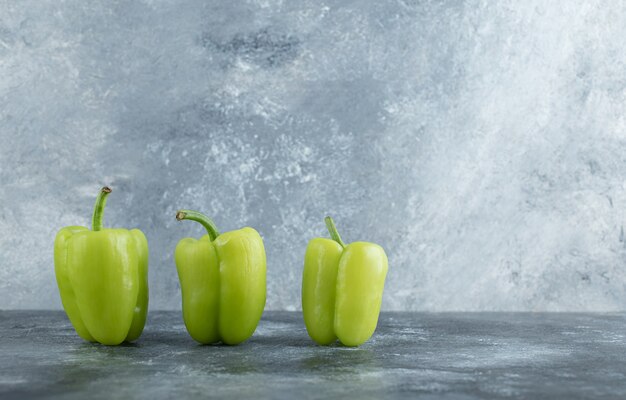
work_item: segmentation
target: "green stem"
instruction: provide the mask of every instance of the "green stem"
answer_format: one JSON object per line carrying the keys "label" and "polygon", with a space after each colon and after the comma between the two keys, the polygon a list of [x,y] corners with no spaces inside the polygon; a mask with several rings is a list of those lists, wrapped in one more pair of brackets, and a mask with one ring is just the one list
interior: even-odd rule
{"label": "green stem", "polygon": [[98,231],[102,230],[102,223],[104,208],[106,204],[106,200],[107,196],[111,193],[112,189],[105,186],[100,191],[97,197],[92,218],[92,231]]}
{"label": "green stem", "polygon": [[341,245],[342,247],[346,247],[340,236],[333,220],[330,216],[326,216],[328,217],[325,217],[325,222],[328,230],[330,234],[331,238]]}
{"label": "green stem", "polygon": [[185,220],[190,220],[198,222],[206,229],[209,235],[211,241],[214,241],[220,234],[215,224],[210,218],[203,214],[199,212],[191,210],[179,210],[176,215],[176,219],[180,221]]}

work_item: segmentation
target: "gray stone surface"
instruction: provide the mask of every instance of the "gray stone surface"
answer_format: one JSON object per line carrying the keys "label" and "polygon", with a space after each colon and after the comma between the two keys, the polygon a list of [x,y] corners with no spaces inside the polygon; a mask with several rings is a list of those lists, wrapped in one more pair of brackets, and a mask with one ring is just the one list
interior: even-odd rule
{"label": "gray stone surface", "polygon": [[299,399],[368,398],[531,399],[626,398],[626,317],[622,314],[505,313],[384,313],[372,340],[358,348],[316,346],[307,336],[299,312],[266,312],[254,336],[247,342],[237,347],[197,345],[186,333],[179,312],[151,312],[145,333],[136,343],[117,347],[108,347],[86,343],[78,338],[62,312],[2,311],[0,317],[0,398],[47,397],[74,399],[95,398],[186,398],[190,397]]}
{"label": "gray stone surface", "polygon": [[94,1],[0,0],[0,308],[62,308],[54,284],[52,253],[53,236],[62,225],[88,224],[95,192],[105,183],[115,188],[104,220],[107,226],[142,228],[150,242],[152,309],[180,309],[180,294],[172,256],[177,240],[202,233],[196,225],[174,221],[176,208],[197,208],[214,217],[219,227],[228,230],[247,225],[257,228],[266,240],[268,263],[268,309],[297,310],[304,248],[311,237],[325,235],[322,217],[333,214],[346,240],[377,241],[389,252],[390,269],[383,307],[388,310],[623,310],[626,305],[626,243],[623,225],[626,220],[626,41],[626,2],[620,0],[593,1],[497,0],[420,1],[404,0]]}

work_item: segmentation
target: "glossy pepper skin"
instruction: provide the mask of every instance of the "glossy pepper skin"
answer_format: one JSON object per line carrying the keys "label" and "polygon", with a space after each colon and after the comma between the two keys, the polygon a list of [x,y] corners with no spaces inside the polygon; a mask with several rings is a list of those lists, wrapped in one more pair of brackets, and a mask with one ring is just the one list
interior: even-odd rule
{"label": "glossy pepper skin", "polygon": [[220,234],[212,221],[201,213],[190,210],[180,210],[175,217],[179,220],[189,219],[200,223],[207,229],[208,234],[198,240],[191,238],[182,239],[178,244],[175,251],[175,260],[181,287],[183,315],[185,325],[191,337],[198,342],[205,344],[221,342],[231,345],[238,344],[246,340],[254,333],[263,312],[266,300],[266,257],[262,238],[256,230],[248,227]]}
{"label": "glossy pepper skin", "polygon": [[63,306],[78,335],[85,340],[108,345],[117,345],[125,341],[129,342],[138,338],[143,331],[148,307],[148,245],[144,234],[138,229],[102,229],[102,217],[107,195],[112,191],[109,187],[103,187],[98,195],[92,220],[92,230],[81,226],[71,226],[63,228],[57,234],[54,245],[55,274]]}
{"label": "glossy pepper skin", "polygon": [[380,311],[385,280],[388,268],[388,261],[384,249],[377,244],[365,242],[354,242],[345,246],[338,233],[332,218],[326,217],[325,221],[332,239],[314,238],[308,244],[305,256],[302,289],[302,305],[304,321],[310,337],[318,344],[327,345],[339,339],[341,343],[347,346],[359,346],[368,340],[375,331]]}

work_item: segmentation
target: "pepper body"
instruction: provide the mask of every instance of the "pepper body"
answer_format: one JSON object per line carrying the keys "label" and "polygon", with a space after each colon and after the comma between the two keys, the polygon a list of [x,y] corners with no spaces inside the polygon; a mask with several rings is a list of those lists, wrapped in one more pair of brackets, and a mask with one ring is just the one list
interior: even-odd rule
{"label": "pepper body", "polygon": [[[87,227],[72,226],[61,229],[56,236],[54,248],[55,273],[63,306],[78,335],[85,340],[110,345],[116,345],[126,341],[133,341],[141,335],[145,323],[148,305],[148,245],[144,235],[140,230],[108,229],[89,230]],[[108,190],[101,200],[102,207]]]}
{"label": "pepper body", "polygon": [[[262,239],[256,230],[249,227],[220,234],[216,230],[198,240],[191,238],[182,239],[178,244],[175,251],[175,260],[180,281],[182,296],[183,319],[190,336],[195,340],[204,344],[220,342],[231,345],[238,344],[246,340],[254,333],[263,312],[266,300],[266,257]],[[203,215],[189,210],[183,210],[176,215],[180,219],[193,219],[191,215]]]}
{"label": "pepper body", "polygon": [[381,306],[384,284],[388,268],[388,260],[383,248],[377,244],[365,242],[355,242],[344,246],[333,225],[337,240],[318,238],[312,239],[307,246],[304,265],[302,289],[302,305],[304,321],[310,337],[319,344],[325,345],[333,343],[338,339],[346,346],[357,346],[368,340],[375,331]]}

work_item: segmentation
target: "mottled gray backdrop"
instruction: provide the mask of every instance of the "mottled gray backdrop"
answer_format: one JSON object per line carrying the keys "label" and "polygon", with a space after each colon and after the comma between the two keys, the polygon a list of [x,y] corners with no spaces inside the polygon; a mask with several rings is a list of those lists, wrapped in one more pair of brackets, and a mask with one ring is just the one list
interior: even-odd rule
{"label": "mottled gray backdrop", "polygon": [[194,208],[213,216],[221,230],[254,226],[265,239],[268,264],[268,309],[299,309],[303,255],[308,239],[326,234],[322,217],[333,214],[346,241],[368,240],[385,246],[390,263],[383,308],[391,310],[626,310],[626,59],[626,3],[622,1],[316,1],[22,1],[0,0],[0,308],[61,308],[53,271],[53,239],[60,226],[89,223],[95,194],[103,183],[113,187],[105,217],[105,226],[138,227],[146,233],[150,246],[151,309],[180,309],[179,286],[172,255],[178,239],[203,234],[198,224],[174,221],[177,208]]}

